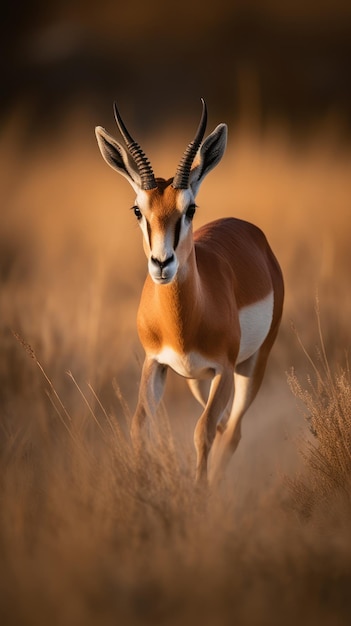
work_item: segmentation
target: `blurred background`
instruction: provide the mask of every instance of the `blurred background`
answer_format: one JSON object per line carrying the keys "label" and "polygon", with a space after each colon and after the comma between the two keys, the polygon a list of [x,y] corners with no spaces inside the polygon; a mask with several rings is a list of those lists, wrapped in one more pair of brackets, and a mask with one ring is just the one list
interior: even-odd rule
{"label": "blurred background", "polygon": [[277,3],[272,0],[218,0],[215,4],[180,0],[173,6],[159,0],[129,3],[109,0],[46,2],[35,0],[27,3],[4,1],[2,14],[1,35],[1,117],[5,122],[14,110],[20,109],[26,111],[28,136],[37,140],[39,135],[57,133],[74,106],[106,120],[110,114],[107,104],[117,98],[136,128],[142,126],[149,133],[162,124],[181,122],[197,113],[196,104],[200,94],[209,100],[210,108],[215,117],[224,117],[232,124],[247,116],[261,131],[274,121],[284,123],[294,135],[313,131],[319,121],[337,120],[345,133],[350,128],[351,90],[349,77],[351,8],[348,0],[292,1]]}
{"label": "blurred background", "polygon": [[[341,625],[350,623],[350,370],[349,366],[351,303],[350,287],[351,139],[351,0],[222,0],[132,1],[108,0],[2,0],[0,24],[0,552],[0,622],[9,626],[60,624],[229,624]],[[125,180],[105,165],[95,141],[94,126],[101,125],[118,138],[111,105],[116,99],[126,124],[152,162],[156,175],[171,177],[186,146],[194,133],[201,113],[200,96],[206,99],[209,112],[208,133],[221,121],[229,125],[227,154],[201,186],[194,226],[229,214],[256,223],[265,233],[284,271],[286,290],[284,317],[259,395],[243,422],[243,436],[224,483],[223,503],[211,497],[208,508],[198,504],[189,478],[195,463],[193,430],[200,411],[183,380],[170,373],[166,391],[166,404],[179,462],[173,466],[173,448],[157,422],[155,450],[160,450],[140,473],[119,431],[125,432],[136,403],[143,352],[136,333],[136,311],[147,269],[138,225],[131,210],[135,195]],[[307,409],[298,399],[307,401],[314,439],[304,417]],[[292,376],[294,395],[286,380],[293,367],[297,377]]]}
{"label": "blurred background", "polygon": [[[107,408],[117,404],[111,380],[115,379],[133,409],[143,353],[136,336],[135,317],[146,268],[139,231],[128,209],[133,203],[133,191],[100,158],[93,131],[99,123],[118,136],[111,107],[115,99],[127,124],[148,155],[158,176],[171,176],[184,149],[196,129],[200,114],[200,97],[205,97],[209,110],[209,133],[221,120],[229,124],[229,142],[226,157],[201,188],[195,227],[218,216],[233,215],[257,223],[265,232],[284,270],[287,294],[284,320],[267,376],[266,405],[282,425],[293,418],[294,410],[284,376],[291,366],[303,367],[304,357],[289,323],[293,320],[307,348],[313,350],[318,336],[314,306],[318,290],[324,336],[330,358],[343,358],[349,344],[350,297],[349,293],[351,165],[350,135],[351,125],[351,4],[345,0],[291,1],[219,0],[215,3],[193,2],[134,2],[75,0],[55,2],[3,0],[1,21],[0,148],[1,211],[0,234],[1,323],[0,406],[8,421],[47,411],[49,404],[34,366],[11,332],[18,331],[34,350],[60,393],[74,408],[76,400],[65,372],[71,369],[79,382],[91,381]],[[172,380],[170,396],[177,399],[176,412],[187,413],[188,404],[180,411],[179,379]]]}

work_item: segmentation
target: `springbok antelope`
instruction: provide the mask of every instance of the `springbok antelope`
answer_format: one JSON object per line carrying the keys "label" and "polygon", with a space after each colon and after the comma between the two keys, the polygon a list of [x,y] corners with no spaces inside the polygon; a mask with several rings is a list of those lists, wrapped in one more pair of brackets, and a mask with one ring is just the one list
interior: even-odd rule
{"label": "springbok antelope", "polygon": [[146,354],[141,377],[138,402],[131,428],[132,442],[142,447],[142,430],[147,416],[154,415],[161,399],[168,367],[187,379],[192,393],[204,408],[196,426],[194,440],[197,454],[196,481],[207,481],[208,456],[212,447],[209,475],[210,483],[220,477],[239,442],[242,417],[254,399],[262,382],[268,356],[275,340],[282,315],[284,288],[280,267],[262,231],[251,223],[233,218],[216,219],[193,232],[192,222],[196,209],[195,198],[205,177],[220,161],[225,151],[228,126],[220,123],[202,144],[207,122],[207,107],[202,99],[202,117],[195,137],[186,149],[173,178],[167,180],[155,177],[150,163],[145,154],[129,133],[115,104],[114,109],[116,121],[126,145],[121,145],[101,127],[96,128],[97,141],[103,157],[108,164],[127,179],[136,193],[134,212],[142,230],[144,248],[148,261],[148,273],[143,289],[137,317],[138,333]]}

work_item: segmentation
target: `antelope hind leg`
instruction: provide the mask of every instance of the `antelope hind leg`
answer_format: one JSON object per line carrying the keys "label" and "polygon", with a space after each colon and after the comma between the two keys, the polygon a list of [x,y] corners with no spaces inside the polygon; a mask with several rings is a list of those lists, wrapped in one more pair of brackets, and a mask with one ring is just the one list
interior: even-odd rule
{"label": "antelope hind leg", "polygon": [[220,373],[216,374],[212,380],[209,396],[206,406],[196,426],[194,434],[194,442],[197,454],[196,477],[196,483],[207,482],[207,460],[211,447],[216,435],[217,422],[220,421],[225,413],[227,406],[232,395],[233,383],[233,373],[231,368],[226,368]]}
{"label": "antelope hind leg", "polygon": [[234,375],[234,398],[232,407],[229,418],[223,429],[218,428],[215,440],[211,451],[210,478],[210,484],[216,484],[223,475],[241,439],[241,420],[256,396],[261,385],[268,355],[262,348],[244,362],[237,366]]}

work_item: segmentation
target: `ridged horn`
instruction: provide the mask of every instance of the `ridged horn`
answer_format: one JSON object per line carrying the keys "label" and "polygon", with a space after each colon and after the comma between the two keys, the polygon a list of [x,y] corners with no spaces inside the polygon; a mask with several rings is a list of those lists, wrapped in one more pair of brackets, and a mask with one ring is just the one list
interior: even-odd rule
{"label": "ridged horn", "polygon": [[207,123],[207,107],[203,98],[201,98],[202,106],[202,114],[199,126],[196,133],[195,137],[192,142],[190,142],[183,155],[178,167],[172,183],[173,188],[178,189],[187,189],[189,184],[189,178],[192,164],[203,139]]}
{"label": "ridged horn", "polygon": [[156,188],[157,186],[152,167],[148,159],[138,143],[134,140],[128,131],[124,123],[118,110],[116,102],[114,102],[114,115],[121,134],[127,146],[129,152],[136,164],[141,180],[141,189],[148,190]]}

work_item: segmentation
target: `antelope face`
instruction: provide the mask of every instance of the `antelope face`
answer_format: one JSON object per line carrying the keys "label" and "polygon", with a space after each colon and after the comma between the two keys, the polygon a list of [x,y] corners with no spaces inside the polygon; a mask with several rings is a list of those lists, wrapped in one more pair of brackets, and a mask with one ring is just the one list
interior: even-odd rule
{"label": "antelope face", "polygon": [[123,121],[115,104],[114,109],[117,124],[126,145],[118,142],[100,126],[95,129],[99,147],[105,161],[115,170],[127,179],[137,194],[133,210],[143,232],[144,249],[148,259],[149,274],[156,284],[166,285],[172,282],[176,276],[181,277],[187,270],[187,261],[193,248],[192,227],[191,223],[195,212],[195,198],[201,184],[207,174],[221,159],[226,148],[227,128],[225,124],[221,124],[202,142],[206,128],[207,112],[204,100],[202,100],[202,115],[195,137],[188,145],[177,168],[174,178],[167,181],[155,177],[150,163],[140,146],[131,136]]}
{"label": "antelope face", "polygon": [[133,210],[143,232],[144,248],[148,261],[148,270],[153,282],[164,285],[171,283],[176,276],[181,277],[185,270],[188,258],[192,248],[192,220],[196,209],[193,195],[191,190],[181,190],[175,189],[167,182],[157,178],[157,188],[149,191],[139,191]]}

